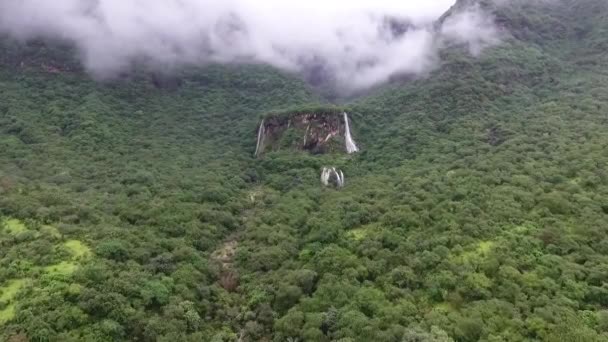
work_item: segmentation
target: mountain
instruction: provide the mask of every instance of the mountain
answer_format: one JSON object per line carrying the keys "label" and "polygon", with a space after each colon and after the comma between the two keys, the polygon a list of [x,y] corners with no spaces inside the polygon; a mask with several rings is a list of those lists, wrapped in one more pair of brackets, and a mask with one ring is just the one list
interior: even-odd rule
{"label": "mountain", "polygon": [[[323,94],[294,75],[261,65],[190,68],[171,73],[138,69],[113,80],[95,81],[87,77],[70,47],[47,41],[19,44],[3,39],[0,67],[0,340],[15,341],[608,341],[608,176],[608,74],[606,54],[608,5],[603,0],[472,1],[492,14],[500,29],[502,42],[473,57],[463,46],[447,46],[441,51],[442,65],[425,78],[396,82],[336,106],[328,103]],[[277,120],[271,146],[255,157],[260,124],[271,117]],[[342,148],[346,132],[341,112],[347,111],[351,130],[360,152],[349,154]],[[305,149],[304,137],[321,137],[335,131],[332,148]],[[343,187],[324,186],[320,178],[324,168],[343,172]],[[469,3],[461,0],[442,20]]]}

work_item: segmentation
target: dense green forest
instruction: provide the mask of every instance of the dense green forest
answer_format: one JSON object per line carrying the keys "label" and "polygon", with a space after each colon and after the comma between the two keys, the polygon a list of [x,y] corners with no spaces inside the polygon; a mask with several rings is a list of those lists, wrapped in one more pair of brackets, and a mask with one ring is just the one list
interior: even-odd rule
{"label": "dense green forest", "polygon": [[[608,2],[601,0],[510,1],[484,1],[505,31],[502,43],[474,57],[456,45],[442,51],[444,63],[427,78],[383,86],[366,95],[345,101],[360,153],[349,155],[338,152],[317,155],[295,149],[278,149],[254,158],[259,121],[266,115],[329,108],[323,95],[295,76],[264,66],[215,66],[180,71],[178,75],[154,74],[141,69],[114,81],[96,82],[86,75],[68,48],[36,42],[23,46],[3,38],[0,56],[0,341],[353,341],[437,342],[460,341],[608,341],[608,75]],[[318,175],[324,166],[337,166],[347,175],[344,188],[322,187]]]}

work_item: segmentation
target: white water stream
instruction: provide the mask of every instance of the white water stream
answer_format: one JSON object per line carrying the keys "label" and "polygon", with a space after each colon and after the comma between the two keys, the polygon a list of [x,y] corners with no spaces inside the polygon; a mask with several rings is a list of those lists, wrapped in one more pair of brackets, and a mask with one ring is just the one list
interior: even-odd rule
{"label": "white water stream", "polygon": [[264,120],[262,120],[258,132],[257,142],[256,146],[255,155],[257,157],[259,153],[263,152],[261,150],[262,146],[263,148],[263,143],[265,131]]}
{"label": "white water stream", "polygon": [[321,174],[321,181],[323,185],[328,186],[330,185],[330,179],[334,176],[336,180],[336,184],[339,188],[343,187],[345,183],[344,176],[343,172],[340,170],[336,170],[335,166],[331,168],[325,167],[324,167]]}
{"label": "white water stream", "polygon": [[347,153],[351,154],[359,151],[359,149],[356,144],[352,137],[350,130],[349,124],[348,115],[345,111],[344,113],[345,131],[345,141]]}

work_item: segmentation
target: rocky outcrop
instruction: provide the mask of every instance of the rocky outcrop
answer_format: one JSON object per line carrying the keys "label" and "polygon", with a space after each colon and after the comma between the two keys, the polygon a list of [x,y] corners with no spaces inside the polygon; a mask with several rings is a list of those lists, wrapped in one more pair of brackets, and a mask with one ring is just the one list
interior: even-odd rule
{"label": "rocky outcrop", "polygon": [[315,154],[344,151],[348,153],[353,153],[359,150],[352,136],[347,113],[296,113],[298,114],[269,116],[263,119],[258,128],[257,141],[255,155],[259,156],[270,150],[279,150],[283,148],[293,148],[306,151]]}

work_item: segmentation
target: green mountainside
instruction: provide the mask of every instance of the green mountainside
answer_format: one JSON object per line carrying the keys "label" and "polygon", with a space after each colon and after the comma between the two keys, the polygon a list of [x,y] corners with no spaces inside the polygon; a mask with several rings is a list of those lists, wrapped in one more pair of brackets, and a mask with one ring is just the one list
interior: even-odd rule
{"label": "green mountainside", "polygon": [[[383,87],[338,107],[328,104],[320,94],[295,76],[264,66],[216,66],[185,70],[174,76],[137,71],[113,81],[95,82],[83,72],[70,49],[39,42],[20,45],[2,39],[0,65],[0,341],[437,341],[608,341],[608,53],[608,4],[605,0],[481,1],[479,5],[493,13],[503,32],[502,43],[474,57],[458,46],[442,50],[443,64],[427,78]],[[322,111],[348,111],[353,135],[361,151],[351,155],[337,151],[319,154],[287,147],[269,150],[255,158],[259,121],[270,116]],[[345,186],[339,189],[321,186],[320,173],[325,166],[344,170]]]}

